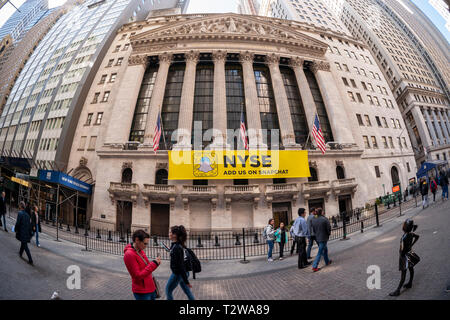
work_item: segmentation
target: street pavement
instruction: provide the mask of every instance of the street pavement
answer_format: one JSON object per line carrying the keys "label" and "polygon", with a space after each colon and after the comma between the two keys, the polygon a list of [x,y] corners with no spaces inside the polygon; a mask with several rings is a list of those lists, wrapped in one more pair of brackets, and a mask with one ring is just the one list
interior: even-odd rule
{"label": "street pavement", "polygon": [[[450,299],[450,293],[445,292],[446,287],[450,285],[450,235],[448,231],[450,224],[450,201],[438,201],[425,210],[420,207],[407,210],[405,214],[390,221],[384,221],[381,227],[368,229],[363,233],[350,234],[350,239],[345,241],[337,240],[329,243],[329,255],[334,262],[314,274],[310,268],[297,269],[297,256],[288,257],[284,260],[268,263],[265,258],[252,258],[247,265],[236,260],[226,261],[202,261],[203,271],[197,275],[197,280],[191,280],[196,299],[209,300],[247,299],[253,300],[340,299]],[[124,300],[133,299],[131,291],[131,280],[123,263],[123,257],[83,251],[81,246],[65,241],[57,242],[49,235],[41,234],[41,248],[35,247],[34,242],[29,246],[36,266],[29,266],[24,259],[19,258],[18,251],[20,245],[12,232],[6,233],[0,230],[0,299],[49,299],[54,291],[58,290],[62,299],[73,300],[83,299],[92,300]],[[413,249],[423,260],[416,266],[413,288],[404,291],[400,297],[392,298],[387,295],[397,287],[400,276],[398,265],[398,253],[401,234],[401,224],[406,217],[412,217],[419,226],[417,232],[421,237]],[[69,290],[65,284],[70,275],[66,273],[67,267],[77,265],[81,271],[81,289]],[[367,268],[373,264],[381,269],[381,289],[367,289],[366,282],[368,277]],[[169,275],[169,262],[164,261],[155,273],[163,289]],[[187,299],[178,287],[174,295],[175,299]]]}

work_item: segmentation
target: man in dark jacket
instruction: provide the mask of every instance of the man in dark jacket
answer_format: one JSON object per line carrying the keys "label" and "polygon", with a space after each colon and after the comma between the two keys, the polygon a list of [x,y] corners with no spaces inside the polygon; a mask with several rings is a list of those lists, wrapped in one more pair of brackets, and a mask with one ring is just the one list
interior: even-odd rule
{"label": "man in dark jacket", "polygon": [[423,208],[424,210],[426,205],[428,208],[428,184],[426,180],[427,179],[422,179],[420,184],[420,188],[423,201]]}
{"label": "man in dark jacket", "polygon": [[6,195],[4,191],[3,191],[0,198],[0,220],[2,223],[5,231],[8,232],[6,225]]}
{"label": "man in dark jacket", "polygon": [[440,175],[440,182],[442,189],[442,201],[444,201],[445,197],[448,201],[448,190],[449,180],[447,176],[443,170]]}
{"label": "man in dark jacket", "polygon": [[25,251],[27,255],[30,265],[33,265],[33,261],[28,247],[28,243],[29,243],[32,235],[31,220],[29,215],[25,211],[25,204],[22,200],[19,205],[19,210],[20,210],[18,214],[17,219],[15,226],[16,237],[21,243],[19,254],[21,258],[23,253]]}
{"label": "man in dark jacket", "polygon": [[314,272],[319,271],[318,265],[322,256],[324,257],[325,264],[328,266],[332,263],[332,260],[329,260],[328,255],[328,251],[327,244],[329,237],[331,233],[331,227],[330,223],[328,219],[322,215],[322,209],[320,208],[316,210],[317,217],[312,220],[311,225],[313,231],[317,242],[319,247],[318,252],[314,261],[312,269]]}

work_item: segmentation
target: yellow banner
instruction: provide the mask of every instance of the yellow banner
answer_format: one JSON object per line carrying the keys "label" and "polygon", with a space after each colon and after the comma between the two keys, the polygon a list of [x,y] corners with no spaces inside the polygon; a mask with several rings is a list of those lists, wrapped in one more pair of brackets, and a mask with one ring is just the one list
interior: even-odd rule
{"label": "yellow banner", "polygon": [[253,150],[249,151],[239,150],[204,150],[202,151],[169,151],[169,180],[186,180],[209,179],[257,179],[280,178],[291,178],[310,177],[308,157],[307,151],[291,150],[277,150],[269,151]]}
{"label": "yellow banner", "polygon": [[30,187],[30,183],[27,181],[19,178],[13,177],[11,177],[11,180],[19,184],[23,185],[27,187]]}

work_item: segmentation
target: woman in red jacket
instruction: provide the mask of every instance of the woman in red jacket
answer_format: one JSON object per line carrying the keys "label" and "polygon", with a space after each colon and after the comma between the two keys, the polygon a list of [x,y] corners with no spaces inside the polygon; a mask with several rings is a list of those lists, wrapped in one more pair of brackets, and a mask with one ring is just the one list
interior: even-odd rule
{"label": "woman in red jacket", "polygon": [[150,262],[145,254],[144,249],[148,246],[150,235],[141,229],[134,232],[132,237],[133,243],[126,246],[124,250],[124,262],[132,278],[132,291],[137,301],[138,300],[156,300],[156,287],[153,280],[152,273],[161,263],[160,257]]}

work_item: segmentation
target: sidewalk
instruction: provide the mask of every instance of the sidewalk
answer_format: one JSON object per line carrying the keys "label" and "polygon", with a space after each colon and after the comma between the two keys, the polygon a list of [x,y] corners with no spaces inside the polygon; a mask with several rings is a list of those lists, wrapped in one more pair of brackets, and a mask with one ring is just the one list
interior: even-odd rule
{"label": "sidewalk", "polygon": [[[290,257],[288,254],[283,261],[276,260],[268,264],[266,257],[258,257],[248,258],[249,263],[242,263],[238,260],[208,260],[202,261],[202,271],[198,276],[198,280],[226,279],[244,277],[250,275],[261,274],[290,269],[297,268],[297,255]],[[63,256],[77,264],[77,263],[117,273],[128,274],[125,266],[123,262],[123,257],[119,256],[106,254],[94,251],[86,252],[82,246],[63,240],[57,242],[49,235],[41,233],[40,238],[41,248],[37,248],[33,237],[31,246],[32,250],[46,250],[60,256]],[[331,258],[348,249],[361,245],[382,235],[400,226],[405,219],[413,217],[422,211],[422,207],[418,206],[402,211],[402,216],[379,222],[382,225],[378,228],[375,226],[365,229],[363,233],[357,232],[349,235],[347,240],[335,240],[329,242],[329,253]],[[169,261],[163,261],[161,265],[154,274],[162,279],[167,279],[170,272]],[[435,203],[430,204],[430,209],[442,203],[439,195]],[[10,231],[14,220],[7,217],[8,227]],[[317,245],[312,250],[312,256],[314,257],[317,250]],[[12,238],[14,234],[10,232]]]}

